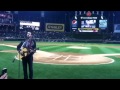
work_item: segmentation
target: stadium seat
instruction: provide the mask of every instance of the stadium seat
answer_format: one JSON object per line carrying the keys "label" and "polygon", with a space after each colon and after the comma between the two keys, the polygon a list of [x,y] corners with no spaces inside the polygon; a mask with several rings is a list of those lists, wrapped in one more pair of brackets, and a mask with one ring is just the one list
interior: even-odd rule
{"label": "stadium seat", "polygon": [[7,68],[3,68],[2,71],[1,76],[0,74],[0,79],[8,79],[7,70]]}

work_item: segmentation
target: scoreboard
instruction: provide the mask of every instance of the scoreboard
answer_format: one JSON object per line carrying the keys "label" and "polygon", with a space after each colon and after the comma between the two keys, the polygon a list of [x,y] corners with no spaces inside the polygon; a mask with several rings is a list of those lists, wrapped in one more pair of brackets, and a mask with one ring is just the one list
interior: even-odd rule
{"label": "scoreboard", "polygon": [[73,18],[71,22],[72,22],[71,25],[71,27],[72,31],[81,32],[99,32],[99,30],[106,30],[108,25],[108,21],[105,17],[104,19],[104,16],[99,15],[99,14],[94,12],[94,15],[92,11],[89,11],[87,12],[77,16],[77,19]]}

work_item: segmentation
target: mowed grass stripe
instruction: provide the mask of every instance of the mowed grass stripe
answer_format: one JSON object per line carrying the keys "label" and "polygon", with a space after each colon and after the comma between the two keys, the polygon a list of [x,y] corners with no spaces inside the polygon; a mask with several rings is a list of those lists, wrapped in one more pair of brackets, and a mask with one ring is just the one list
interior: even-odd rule
{"label": "mowed grass stripe", "polygon": [[92,46],[91,47],[91,54],[101,54],[103,52],[98,48],[100,47]]}
{"label": "mowed grass stripe", "polygon": [[101,53],[109,54],[113,53],[117,53],[114,49],[108,48],[102,47],[104,48],[98,48],[103,52]]}
{"label": "mowed grass stripe", "polygon": [[81,49],[79,52],[79,53],[84,54],[92,54],[94,52],[92,52],[92,48],[90,46],[91,49]]}
{"label": "mowed grass stripe", "polygon": [[107,48],[115,52],[116,53],[120,53],[120,48]]}
{"label": "mowed grass stripe", "polygon": [[58,46],[56,47],[47,49],[47,51],[54,52],[61,52],[66,51],[66,47],[64,46]]}
{"label": "mowed grass stripe", "polygon": [[117,53],[114,49],[103,47],[92,47],[92,50],[93,54],[106,54],[109,53],[107,54],[112,53]]}
{"label": "mowed grass stripe", "polygon": [[92,53],[91,49],[75,49],[71,48],[67,48],[63,51],[66,52],[70,53],[69,52],[71,53],[75,53],[86,54],[91,54]]}
{"label": "mowed grass stripe", "polygon": [[69,48],[63,47],[65,48],[60,49],[59,52],[63,52],[70,53],[79,53],[79,50]]}
{"label": "mowed grass stripe", "polygon": [[50,52],[57,52],[61,49],[65,47],[66,46],[52,46],[54,47],[49,46],[49,48],[46,48],[42,49],[42,50]]}
{"label": "mowed grass stripe", "polygon": [[66,52],[70,53],[68,52],[72,53],[76,53],[87,54],[85,53],[90,54],[92,53],[91,49],[76,49],[68,48],[65,46],[58,46],[60,47],[48,48],[47,47],[47,51],[56,52]]}
{"label": "mowed grass stripe", "polygon": [[0,46],[0,51],[3,50],[16,50],[16,48],[14,48],[6,46]]}
{"label": "mowed grass stripe", "polygon": [[83,49],[85,50],[77,49],[67,48],[66,46],[62,46],[58,48],[57,47],[53,49],[50,50],[49,48],[49,51],[58,52],[66,52],[70,53],[68,52],[73,53],[83,53],[83,54],[87,52],[88,53],[92,52],[90,51],[92,50],[87,50]]}
{"label": "mowed grass stripe", "polygon": [[49,45],[51,46],[41,46],[43,47],[39,46],[42,50],[47,50],[57,48],[62,47],[60,46],[53,46]]}
{"label": "mowed grass stripe", "polygon": [[54,48],[54,51],[52,47],[51,51],[49,48],[49,51],[58,52],[67,52],[70,53],[68,52],[73,53],[78,53],[87,54],[85,53],[90,54],[91,52],[92,54],[91,49],[77,49],[67,48],[66,46],[62,46],[58,48],[56,48],[58,47]]}
{"label": "mowed grass stripe", "polygon": [[[66,52],[71,52],[75,53],[88,54],[100,54],[104,52],[100,49],[100,48],[95,46],[87,45],[86,47],[87,47],[91,48],[89,49],[74,49],[72,48],[66,49],[65,53]],[[84,47],[85,46],[81,46]]]}

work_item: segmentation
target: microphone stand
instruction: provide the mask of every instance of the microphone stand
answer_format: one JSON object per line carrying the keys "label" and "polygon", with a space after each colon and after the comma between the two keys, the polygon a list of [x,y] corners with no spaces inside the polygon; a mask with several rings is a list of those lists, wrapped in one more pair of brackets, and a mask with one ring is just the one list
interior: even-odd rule
{"label": "microphone stand", "polygon": [[19,57],[18,55],[19,59],[19,63],[18,72],[18,79],[20,79],[20,50],[19,53]]}

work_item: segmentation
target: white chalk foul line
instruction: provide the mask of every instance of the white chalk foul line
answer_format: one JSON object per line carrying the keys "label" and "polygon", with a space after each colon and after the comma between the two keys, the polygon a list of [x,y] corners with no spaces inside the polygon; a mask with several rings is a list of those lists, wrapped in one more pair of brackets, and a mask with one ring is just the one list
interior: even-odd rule
{"label": "white chalk foul line", "polygon": [[66,61],[69,57],[70,59],[71,55],[67,55],[69,56],[65,59],[63,60]]}
{"label": "white chalk foul line", "polygon": [[13,45],[12,45],[0,44],[0,45],[5,46],[16,48],[18,47]]}
{"label": "white chalk foul line", "polygon": [[61,55],[57,57],[51,60],[55,60],[63,56],[64,55]]}

